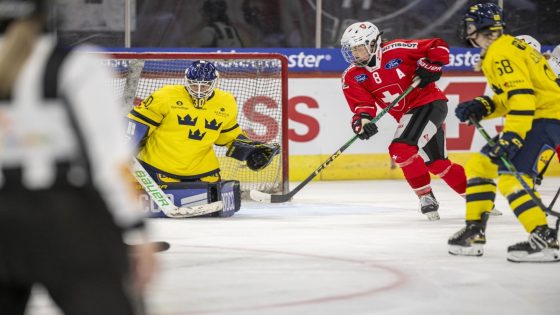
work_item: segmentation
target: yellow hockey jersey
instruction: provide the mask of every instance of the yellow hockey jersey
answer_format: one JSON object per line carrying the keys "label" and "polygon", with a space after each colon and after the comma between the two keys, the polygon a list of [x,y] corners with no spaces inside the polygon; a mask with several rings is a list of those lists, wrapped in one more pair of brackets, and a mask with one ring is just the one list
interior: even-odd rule
{"label": "yellow hockey jersey", "polygon": [[129,118],[149,126],[149,130],[145,144],[138,153],[138,159],[148,164],[166,175],[185,179],[205,177],[219,172],[219,163],[212,145],[228,146],[241,134],[245,135],[237,123],[237,104],[233,95],[223,90],[215,89],[213,94],[200,109],[194,107],[190,96],[184,85],[167,85],[156,91],[137,106],[132,109],[128,115]]}
{"label": "yellow hockey jersey", "polygon": [[482,70],[495,94],[492,98],[496,105],[496,110],[486,118],[493,118],[505,115],[504,132],[511,131],[525,138],[527,132],[531,129],[533,119],[543,118],[560,119],[560,85],[556,76],[543,56],[523,41],[509,35],[503,35],[490,45],[484,57],[482,64]]}

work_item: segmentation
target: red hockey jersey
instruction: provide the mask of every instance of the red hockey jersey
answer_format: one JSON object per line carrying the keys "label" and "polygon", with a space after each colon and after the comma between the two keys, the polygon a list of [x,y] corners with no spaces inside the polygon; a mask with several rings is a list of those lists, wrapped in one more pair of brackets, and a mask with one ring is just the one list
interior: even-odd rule
{"label": "red hockey jersey", "polygon": [[[345,70],[342,76],[342,90],[353,114],[368,113],[374,118],[376,114],[376,105],[384,109],[411,85],[417,66],[417,60],[423,57],[445,64],[449,64],[449,49],[447,44],[443,39],[435,38],[422,40],[406,40],[398,39],[382,44],[382,55],[381,62],[377,63],[375,67],[363,67],[351,66]],[[397,121],[412,108],[423,106],[435,100],[447,100],[444,94],[433,82],[422,89],[416,88],[397,104],[389,112]]]}

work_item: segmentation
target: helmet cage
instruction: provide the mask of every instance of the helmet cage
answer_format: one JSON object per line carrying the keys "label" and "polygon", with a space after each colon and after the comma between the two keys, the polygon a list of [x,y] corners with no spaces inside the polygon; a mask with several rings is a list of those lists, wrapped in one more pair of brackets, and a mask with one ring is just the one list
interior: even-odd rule
{"label": "helmet cage", "polygon": [[349,26],[344,33],[341,40],[341,52],[345,60],[349,63],[358,66],[367,66],[375,58],[379,59],[381,52],[380,50],[381,46],[381,35],[384,33],[379,31],[376,26],[369,22],[358,22]]}
{"label": "helmet cage", "polygon": [[192,99],[193,103],[196,108],[201,108],[213,93],[218,81],[219,75],[214,66],[210,63],[202,61],[195,61],[185,72],[185,86]]}
{"label": "helmet cage", "polygon": [[217,79],[210,81],[203,81],[186,79],[186,89],[193,99],[194,104],[195,102],[195,107],[199,108],[203,106],[205,102],[212,94],[217,84]]}
{"label": "helmet cage", "polygon": [[[371,43],[367,41],[363,43],[351,45],[353,44],[348,41],[344,42],[341,48],[342,54],[345,60],[349,63],[359,66],[367,66],[372,59],[379,53],[381,40],[381,36],[382,32],[380,32],[376,38]],[[357,52],[363,47],[367,53],[368,58],[364,59],[358,59]]]}

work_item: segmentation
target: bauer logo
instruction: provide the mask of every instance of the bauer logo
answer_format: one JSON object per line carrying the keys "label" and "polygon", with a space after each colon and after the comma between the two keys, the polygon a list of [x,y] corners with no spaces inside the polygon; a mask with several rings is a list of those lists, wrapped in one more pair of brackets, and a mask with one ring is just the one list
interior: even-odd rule
{"label": "bauer logo", "polygon": [[396,58],[391,60],[385,64],[384,68],[389,70],[397,67],[402,63],[402,59],[400,59]]}
{"label": "bauer logo", "polygon": [[361,83],[367,80],[367,75],[365,74],[358,74],[360,75],[356,75],[354,78],[356,82]]}

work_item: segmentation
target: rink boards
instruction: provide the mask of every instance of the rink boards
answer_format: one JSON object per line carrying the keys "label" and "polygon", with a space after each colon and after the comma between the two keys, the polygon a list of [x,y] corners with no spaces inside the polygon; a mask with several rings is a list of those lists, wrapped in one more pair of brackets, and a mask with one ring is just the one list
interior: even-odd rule
{"label": "rink boards", "polygon": [[[290,180],[303,180],[353,136],[350,125],[352,115],[342,93],[339,75],[317,76],[299,76],[289,78],[289,106]],[[369,140],[356,142],[316,177],[320,180],[402,178],[402,172],[392,164],[387,149],[393,137],[396,126],[395,120],[387,115],[378,122],[379,133]],[[483,76],[475,73],[455,74],[451,72],[446,74],[437,82],[437,86],[443,91],[448,99],[448,113],[445,124],[448,151],[450,158],[456,162],[464,165],[473,152],[477,152],[485,143],[473,127],[459,122],[454,113],[456,107],[459,103],[481,95],[492,95],[492,91]],[[484,126],[491,135],[495,135],[502,128],[503,120],[501,118],[482,122]],[[560,166],[556,158],[549,168],[548,175],[560,176]]]}

